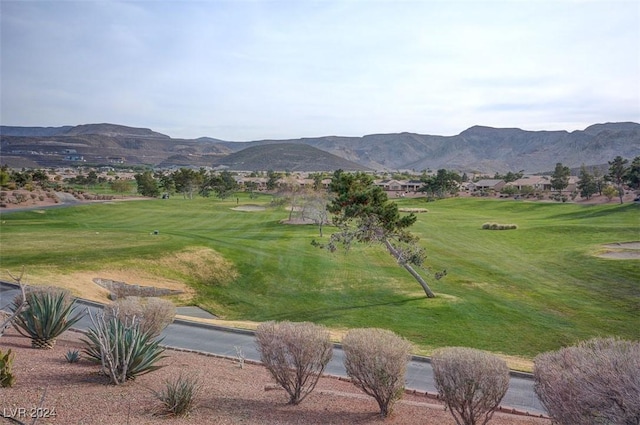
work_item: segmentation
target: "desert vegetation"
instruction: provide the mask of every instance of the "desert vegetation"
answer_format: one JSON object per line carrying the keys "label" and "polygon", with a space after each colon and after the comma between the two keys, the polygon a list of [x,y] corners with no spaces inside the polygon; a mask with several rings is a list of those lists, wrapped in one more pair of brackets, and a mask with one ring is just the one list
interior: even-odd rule
{"label": "desert vegetation", "polygon": [[618,424],[631,425],[640,424],[640,341],[631,341],[612,338],[595,338],[570,347],[538,355],[535,359],[534,377],[536,393],[554,421],[560,425],[583,424]]}
{"label": "desert vegetation", "polygon": [[332,356],[333,348],[329,332],[325,327],[309,323],[277,322],[266,322],[257,327],[255,335],[261,361],[269,371],[275,380],[289,395],[289,403],[293,405],[299,404],[312,392],[325,368]]}
{"label": "desert vegetation", "polygon": [[436,387],[441,398],[445,402],[457,425],[484,425],[489,422],[507,391],[509,384],[509,370],[505,361],[496,356],[486,352],[462,347],[450,347],[436,350],[432,357],[432,363]]}
{"label": "desert vegetation", "polygon": [[385,329],[367,328],[363,329],[352,329],[345,336],[342,341],[345,357],[344,361],[347,375],[358,388],[376,400],[382,417],[386,417],[390,415],[396,402],[401,398],[404,392],[406,369],[412,349],[411,345],[408,341]]}

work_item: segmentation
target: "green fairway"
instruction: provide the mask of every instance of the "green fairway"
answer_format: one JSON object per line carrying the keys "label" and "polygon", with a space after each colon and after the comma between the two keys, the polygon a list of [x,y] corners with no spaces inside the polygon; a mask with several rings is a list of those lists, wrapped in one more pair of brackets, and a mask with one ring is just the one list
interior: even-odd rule
{"label": "green fairway", "polygon": [[[435,271],[447,269],[448,275],[440,281],[428,279],[438,298],[427,299],[418,284],[379,246],[356,246],[349,252],[331,253],[311,246],[311,241],[318,238],[318,227],[282,225],[278,222],[289,214],[283,208],[270,208],[268,195],[253,201],[240,194],[239,204],[259,204],[269,207],[263,211],[234,211],[236,197],[225,201],[214,199],[180,199],[118,202],[1,214],[1,268],[18,272],[23,264],[34,277],[44,270],[63,274],[104,269],[106,265],[135,269],[186,282],[197,291],[196,304],[228,319],[260,321],[269,320],[313,321],[333,328],[374,327],[388,328],[410,339],[424,353],[435,347],[462,345],[530,358],[540,352],[558,348],[594,336],[615,335],[630,339],[640,339],[640,260],[603,259],[594,255],[603,250],[602,244],[640,240],[640,206],[631,204],[594,206],[479,199],[452,199],[429,203],[419,200],[399,200],[400,207],[427,208],[412,229],[428,252],[427,264]],[[187,249],[213,249],[236,267],[237,278],[212,282],[159,260]],[[485,222],[514,223],[518,230],[493,231],[481,229]],[[325,237],[332,229],[325,228]]]}

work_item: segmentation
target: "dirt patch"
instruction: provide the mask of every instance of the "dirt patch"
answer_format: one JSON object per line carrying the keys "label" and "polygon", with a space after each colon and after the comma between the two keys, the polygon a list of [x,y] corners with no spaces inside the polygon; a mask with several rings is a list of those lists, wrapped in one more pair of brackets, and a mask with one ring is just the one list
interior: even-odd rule
{"label": "dirt patch", "polygon": [[607,250],[603,251],[596,255],[601,258],[613,259],[626,260],[636,260],[640,259],[640,241],[634,241],[632,242],[613,243],[602,245]]}
{"label": "dirt patch", "polygon": [[256,205],[247,204],[247,205],[238,206],[230,209],[235,211],[252,212],[263,211],[267,209],[264,206]]}

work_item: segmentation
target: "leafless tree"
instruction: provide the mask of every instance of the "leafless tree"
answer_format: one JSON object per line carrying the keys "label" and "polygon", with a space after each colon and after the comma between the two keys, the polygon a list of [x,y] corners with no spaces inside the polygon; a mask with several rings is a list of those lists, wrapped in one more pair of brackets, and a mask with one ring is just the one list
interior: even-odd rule
{"label": "leafless tree", "polygon": [[404,391],[406,370],[412,347],[410,343],[405,339],[388,330],[373,328],[350,330],[342,340],[347,374],[355,385],[378,402],[381,416],[386,417],[391,414],[395,402],[401,398]]}
{"label": "leafless tree", "polygon": [[460,347],[450,347],[437,350],[433,353],[432,362],[436,388],[458,425],[484,425],[490,420],[507,390],[509,383],[509,371],[505,361],[492,354],[479,350]]}
{"label": "leafless tree", "polygon": [[640,341],[629,341],[612,338],[596,338],[571,347],[538,355],[534,361],[534,389],[539,398],[555,422],[561,425],[580,424],[609,424],[636,425],[640,424]]}
{"label": "leafless tree", "polygon": [[333,350],[329,332],[325,327],[311,323],[275,322],[264,322],[257,328],[255,334],[257,346],[262,362],[278,384],[283,387],[290,397],[289,404],[297,405],[313,391],[321,375],[332,356]]}

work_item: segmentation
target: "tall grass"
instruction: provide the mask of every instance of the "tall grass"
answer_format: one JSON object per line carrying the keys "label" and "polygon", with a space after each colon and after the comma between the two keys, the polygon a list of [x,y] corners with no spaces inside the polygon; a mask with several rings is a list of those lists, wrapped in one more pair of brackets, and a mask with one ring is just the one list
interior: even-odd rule
{"label": "tall grass", "polygon": [[[427,262],[434,271],[448,269],[445,279],[430,282],[439,298],[427,300],[418,285],[380,246],[356,246],[349,252],[329,253],[311,246],[311,240],[319,237],[317,227],[278,224],[288,214],[284,209],[270,208],[260,212],[234,211],[236,198],[223,201],[211,198],[187,200],[177,197],[168,200],[136,201],[90,205],[33,212],[2,214],[0,259],[4,269],[16,269],[25,264],[30,273],[54,269],[59,273],[98,270],[106,264],[126,263],[130,267],[144,267],[157,274],[183,280],[197,290],[197,304],[229,319],[310,321],[336,328],[385,327],[407,338],[425,352],[441,346],[463,346],[529,357],[592,337],[610,335],[634,339],[640,338],[640,262],[601,259],[593,255],[604,243],[639,240],[638,205],[583,206],[574,204],[534,203],[478,199],[452,199],[429,203],[429,214],[420,214],[413,229],[428,252]],[[165,266],[156,259],[201,246],[216,251],[234,265],[235,279],[221,284],[210,284],[189,273]],[[482,231],[481,222],[518,223],[518,230],[507,232]],[[253,201],[241,193],[239,203],[270,205],[268,195]],[[420,200],[400,200],[401,207],[425,207]]]}

